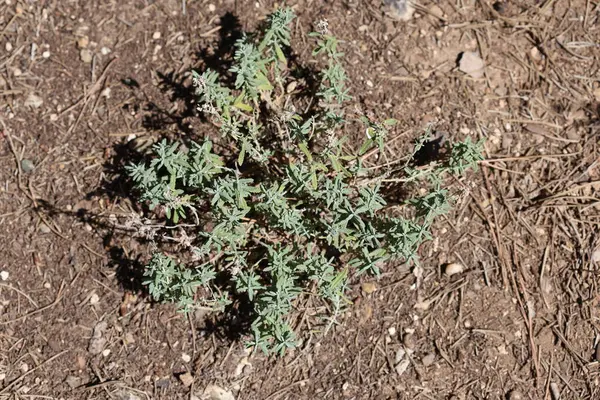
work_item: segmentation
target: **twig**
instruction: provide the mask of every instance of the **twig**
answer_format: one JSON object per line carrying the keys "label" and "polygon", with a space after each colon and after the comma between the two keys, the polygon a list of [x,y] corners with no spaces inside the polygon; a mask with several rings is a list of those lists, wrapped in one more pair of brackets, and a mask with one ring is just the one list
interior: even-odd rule
{"label": "twig", "polygon": [[8,390],[24,379],[26,377],[34,372],[39,369],[46,364],[54,360],[69,351],[71,349],[67,349],[51,357],[35,367],[21,375],[5,387],[0,391],[0,394],[8,392]]}
{"label": "twig", "polygon": [[4,322],[0,322],[0,325],[5,325],[22,320],[37,314],[53,307],[57,305],[62,299],[62,293],[65,285],[63,280],[59,289],[57,295],[55,299],[52,303],[23,315],[15,319]]}

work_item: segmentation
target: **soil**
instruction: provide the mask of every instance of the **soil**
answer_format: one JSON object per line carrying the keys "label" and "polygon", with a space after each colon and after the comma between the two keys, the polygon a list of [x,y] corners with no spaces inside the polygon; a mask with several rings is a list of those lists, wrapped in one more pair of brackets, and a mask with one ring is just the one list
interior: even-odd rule
{"label": "soil", "polygon": [[[210,314],[179,314],[173,306],[154,304],[141,288],[141,275],[148,256],[146,244],[113,225],[137,208],[121,169],[147,145],[163,137],[203,137],[206,128],[196,115],[189,70],[227,66],[232,43],[242,30],[254,28],[276,4],[271,1],[164,0],[100,1],[0,1],[0,295],[0,399],[201,399],[208,385],[217,385],[240,399],[600,399],[600,363],[598,305],[600,170],[600,4],[595,0],[545,1],[421,1],[409,21],[394,20],[377,0],[291,1],[300,19],[294,29],[297,58],[307,61],[312,44],[301,38],[321,19],[328,19],[330,30],[342,39],[354,97],[352,108],[382,119],[393,117],[400,121],[386,149],[386,162],[398,159],[429,124],[448,140],[486,138],[486,154],[479,171],[451,183],[457,195],[456,208],[435,225],[434,240],[421,247],[419,268],[389,265],[378,280],[353,283],[352,305],[331,330],[323,333],[312,302],[297,305],[297,327],[303,332],[302,345],[279,360],[246,353],[232,322]],[[486,65],[480,79],[461,71],[459,65],[462,52],[475,52]],[[445,263],[461,263],[465,270],[450,277],[443,273]]]}

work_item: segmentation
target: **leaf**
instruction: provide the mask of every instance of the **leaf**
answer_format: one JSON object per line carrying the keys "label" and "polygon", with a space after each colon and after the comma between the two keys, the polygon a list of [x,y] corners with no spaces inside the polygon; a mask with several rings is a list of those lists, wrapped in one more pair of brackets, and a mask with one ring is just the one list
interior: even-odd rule
{"label": "leaf", "polygon": [[284,55],[282,50],[279,45],[275,45],[275,50],[277,57],[281,62],[286,63],[287,61],[285,55]]}
{"label": "leaf", "polygon": [[240,167],[243,164],[246,152],[247,143],[248,142],[244,140],[242,143],[242,144],[239,155],[238,156],[237,163]]}
{"label": "leaf", "polygon": [[243,111],[252,112],[254,108],[249,105],[244,103],[243,101],[245,98],[245,91],[243,90],[240,94],[235,100],[232,106]]}
{"label": "leaf", "polygon": [[363,144],[359,150],[359,155],[364,155],[372,146],[374,142],[373,139],[367,139]]}
{"label": "leaf", "polygon": [[306,143],[304,142],[302,142],[298,144],[298,145],[300,149],[306,157],[307,157],[308,161],[312,163],[313,159],[312,155],[309,150]]}
{"label": "leaf", "polygon": [[257,88],[262,91],[269,91],[273,90],[273,87],[266,76],[261,72],[257,72],[256,76],[257,78]]}

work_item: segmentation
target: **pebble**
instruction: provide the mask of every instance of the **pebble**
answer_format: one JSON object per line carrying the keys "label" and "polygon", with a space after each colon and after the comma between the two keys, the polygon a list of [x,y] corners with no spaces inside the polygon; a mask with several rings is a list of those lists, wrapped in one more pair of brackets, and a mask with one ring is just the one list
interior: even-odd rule
{"label": "pebble", "polygon": [[102,351],[102,355],[105,357],[109,356],[111,352],[111,350],[110,349],[106,349]]}
{"label": "pebble", "polygon": [[90,297],[90,304],[93,305],[98,304],[100,299],[98,295],[96,293],[92,293],[92,295]]}
{"label": "pebble", "polygon": [[[29,94],[24,103],[25,106],[34,108],[35,109],[40,108],[43,103],[43,99],[35,94],[31,93],[32,94]],[[17,76],[16,71],[15,72],[15,76]]]}
{"label": "pebble", "polygon": [[81,49],[87,48],[87,47],[89,43],[89,39],[87,36],[83,36],[77,39],[77,46]]}
{"label": "pebble", "polygon": [[1,271],[0,274],[0,280],[4,281],[8,280],[9,276],[9,272],[7,271]]}
{"label": "pebble", "polygon": [[201,398],[205,398],[211,400],[235,400],[235,398],[231,392],[224,389],[216,385],[210,385],[206,387]]}
{"label": "pebble", "polygon": [[517,390],[512,390],[514,391],[511,391],[508,397],[508,400],[523,400],[524,398],[522,394]]}
{"label": "pebble", "polygon": [[51,229],[46,225],[47,224],[41,223],[39,227],[39,231],[43,234],[47,234],[51,232]]}
{"label": "pebble", "polygon": [[107,322],[101,321],[94,326],[92,336],[89,342],[88,351],[92,354],[96,355],[101,353],[107,341],[107,339],[103,337],[104,331],[108,328]]}
{"label": "pebble", "polygon": [[463,72],[476,79],[483,77],[485,64],[478,54],[474,52],[466,51],[460,56],[459,65],[459,71]]}
{"label": "pebble", "polygon": [[65,381],[70,388],[73,389],[81,385],[81,378],[74,376],[68,376],[65,380]]}
{"label": "pebble", "polygon": [[45,51],[42,53],[42,57],[46,59],[49,58],[51,54],[50,51]]}
{"label": "pebble", "polygon": [[193,376],[188,372],[184,372],[186,373],[181,374],[178,376],[180,380],[185,387],[189,387],[193,384],[194,380]]}
{"label": "pebble", "polygon": [[600,247],[596,249],[595,249],[592,254],[591,257],[591,261],[594,262],[600,262]]}
{"label": "pebble", "polygon": [[208,7],[209,12],[215,12],[216,10],[216,6],[213,4],[209,4]]}
{"label": "pebble", "polygon": [[183,353],[181,357],[183,361],[187,363],[191,361],[191,356],[185,353]]}
{"label": "pebble", "polygon": [[406,21],[410,20],[414,13],[414,7],[410,1],[406,0],[388,0],[384,2],[389,5],[391,10],[391,16],[402,21]]}
{"label": "pebble", "polygon": [[8,52],[12,51],[13,47],[11,43],[10,42],[6,42],[5,47],[6,51]]}
{"label": "pebble", "polygon": [[102,47],[100,51],[101,51],[101,54],[106,56],[107,55],[112,52],[111,51],[110,49],[106,47]]}
{"label": "pebble", "polygon": [[157,31],[155,33],[154,31],[152,38],[155,40],[157,40],[161,38],[161,32]]}
{"label": "pebble", "polygon": [[392,327],[388,328],[388,332],[389,336],[393,337],[394,336],[396,335],[396,329],[393,325]]}
{"label": "pebble", "polygon": [[371,282],[366,282],[361,285],[361,287],[362,289],[365,294],[370,294],[376,291],[377,289],[377,287],[375,283]]}
{"label": "pebble", "polygon": [[448,276],[456,275],[457,274],[461,273],[464,269],[463,265],[458,263],[450,263],[445,266],[444,273]]}
{"label": "pebble", "polygon": [[32,172],[35,168],[35,166],[33,162],[31,160],[27,159],[22,159],[21,162],[21,170],[22,168],[23,172],[28,173]]}
{"label": "pebble", "polygon": [[403,343],[406,348],[410,349],[414,349],[416,345],[416,340],[414,335],[409,333],[408,333],[404,335],[403,339]]}
{"label": "pebble", "polygon": [[427,353],[422,359],[422,361],[423,365],[427,367],[431,365],[435,362],[435,354],[433,353]]}
{"label": "pebble", "polygon": [[80,59],[85,63],[91,63],[93,58],[93,55],[91,51],[87,49],[82,49],[80,52]]}
{"label": "pebble", "polygon": [[157,388],[165,389],[169,387],[170,385],[170,379],[168,378],[162,378],[164,379],[160,379],[156,380],[155,384]]}
{"label": "pebble", "polygon": [[138,396],[128,391],[127,391],[124,390],[118,393],[117,394],[117,399],[120,400],[140,400],[142,399]]}

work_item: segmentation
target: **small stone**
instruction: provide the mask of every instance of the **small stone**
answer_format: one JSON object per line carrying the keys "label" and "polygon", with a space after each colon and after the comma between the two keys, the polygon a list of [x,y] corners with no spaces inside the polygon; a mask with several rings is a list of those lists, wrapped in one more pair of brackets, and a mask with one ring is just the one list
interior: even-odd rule
{"label": "small stone", "polygon": [[391,15],[394,18],[402,21],[406,21],[410,20],[414,13],[414,7],[409,0],[386,0],[385,3],[390,7]]}
{"label": "small stone", "polygon": [[467,74],[473,78],[478,79],[483,77],[485,64],[478,54],[474,52],[466,51],[460,56],[459,65],[459,70]]}
{"label": "small stone", "polygon": [[111,54],[111,50],[110,49],[106,47],[102,47],[100,51],[101,51],[101,54],[105,56],[109,54],[110,52]]}
{"label": "small stone", "polygon": [[76,364],[79,370],[81,370],[85,369],[87,363],[85,358],[83,356],[79,355],[76,359]]}
{"label": "small stone", "polygon": [[431,365],[435,362],[435,354],[433,353],[428,353],[422,358],[422,362],[425,367],[427,367]]}
{"label": "small stone", "polygon": [[154,31],[152,38],[155,40],[157,40],[161,38],[161,32],[157,31],[155,33]]}
{"label": "small stone", "polygon": [[117,399],[120,400],[140,400],[142,399],[138,396],[128,391],[124,390],[122,391],[117,393]]}
{"label": "small stone", "polygon": [[18,68],[14,68],[16,69],[13,69],[13,75],[16,77],[18,77],[22,75],[22,71]]}
{"label": "small stone", "polygon": [[100,299],[98,295],[94,292],[90,297],[90,304],[93,305],[98,304]]}
{"label": "small stone", "polygon": [[105,357],[109,356],[111,352],[111,350],[110,349],[106,349],[102,351],[102,355]]}
{"label": "small stone", "polygon": [[181,357],[183,361],[187,363],[191,361],[191,356],[185,353],[183,353]]}
{"label": "small stone", "polygon": [[25,106],[34,108],[35,109],[40,108],[43,103],[43,99],[35,94],[31,93],[32,94],[29,94],[24,103]]}
{"label": "small stone", "polygon": [[89,42],[89,38],[87,36],[83,36],[77,39],[77,44],[78,48],[83,49],[88,47]]}
{"label": "small stone", "polygon": [[408,333],[404,335],[403,339],[403,343],[406,348],[410,349],[414,349],[416,345],[416,340],[414,335],[409,333]]}
{"label": "small stone", "polygon": [[51,230],[45,223],[41,223],[39,227],[39,231],[43,234],[48,234],[52,231]]}
{"label": "small stone", "polygon": [[91,225],[87,223],[85,224],[84,225],[84,229],[88,232],[92,232],[93,229]]}
{"label": "small stone", "polygon": [[448,276],[450,276],[461,273],[464,269],[465,268],[461,265],[463,264],[455,263],[450,263],[445,266],[444,273]]}
{"label": "small stone", "polygon": [[6,51],[8,52],[12,51],[13,47],[11,43],[10,42],[6,42],[5,47]]}
{"label": "small stone", "polygon": [[93,58],[93,55],[91,51],[87,49],[82,49],[80,52],[80,59],[85,63],[91,63]]}
{"label": "small stone", "polygon": [[50,51],[45,51],[42,53],[42,57],[46,59],[49,58],[51,54]]}
{"label": "small stone", "polygon": [[65,381],[70,388],[73,389],[81,385],[81,378],[74,376],[68,376],[65,380]]}
{"label": "small stone", "polygon": [[367,80],[366,83],[368,87],[373,88],[374,86],[373,82],[369,80]]}
{"label": "small stone", "polygon": [[291,94],[296,88],[298,83],[294,79],[294,81],[289,82],[286,88],[286,92],[287,94]]}
{"label": "small stone", "polygon": [[51,114],[49,118],[51,122],[55,122],[57,121],[59,117],[58,114],[52,113],[54,114]]}
{"label": "small stone", "polygon": [[31,160],[27,159],[22,159],[21,162],[21,170],[22,168],[23,172],[28,173],[32,172],[35,168],[35,166],[33,162]]}
{"label": "small stone", "polygon": [[377,287],[375,283],[373,282],[364,282],[361,286],[362,289],[365,294],[370,294],[376,291],[377,289]]}
{"label": "small stone", "polygon": [[600,262],[600,247],[598,247],[598,248],[594,250],[591,256],[591,261],[594,262]]}
{"label": "small stone", "polygon": [[524,398],[522,394],[517,390],[512,390],[514,391],[511,391],[508,397],[509,400],[523,400]]}
{"label": "small stone", "polygon": [[0,272],[0,280],[4,281],[8,280],[9,276],[9,272],[4,270]]}
{"label": "small stone", "polygon": [[89,352],[94,355],[100,354],[102,352],[107,341],[107,339],[103,337],[104,332],[108,326],[105,321],[101,321],[94,326],[92,336],[89,342],[88,349]]}
{"label": "small stone", "polygon": [[600,87],[596,88],[593,92],[593,96],[594,95],[596,101],[600,102]]}
{"label": "small stone", "polygon": [[389,336],[393,337],[394,336],[396,335],[396,328],[394,326],[390,326],[392,327],[388,328],[388,332]]}
{"label": "small stone", "polygon": [[162,378],[164,379],[160,379],[156,380],[155,384],[157,388],[165,389],[169,387],[170,385],[170,379],[168,378]]}
{"label": "small stone", "polygon": [[28,372],[29,371],[29,367],[27,363],[22,363],[20,367],[20,370],[24,373]]}
{"label": "small stone", "polygon": [[135,343],[135,339],[132,333],[131,332],[127,332],[124,337],[123,341],[125,345],[131,344]]}
{"label": "small stone", "polygon": [[209,4],[208,7],[209,12],[211,12],[211,13],[216,11],[216,6],[213,4]]}
{"label": "small stone", "polygon": [[182,383],[185,387],[189,387],[193,384],[194,380],[193,376],[189,372],[185,372],[185,373],[179,375],[179,378]]}
{"label": "small stone", "polygon": [[44,288],[49,289],[51,288],[51,284],[49,282],[45,282],[43,285]]}
{"label": "small stone", "polygon": [[208,400],[235,400],[235,398],[231,392],[224,389],[218,386],[214,385],[210,385],[206,387],[203,393],[202,398]]}

